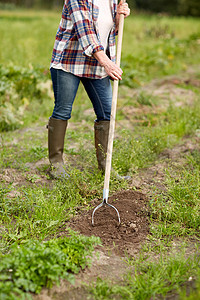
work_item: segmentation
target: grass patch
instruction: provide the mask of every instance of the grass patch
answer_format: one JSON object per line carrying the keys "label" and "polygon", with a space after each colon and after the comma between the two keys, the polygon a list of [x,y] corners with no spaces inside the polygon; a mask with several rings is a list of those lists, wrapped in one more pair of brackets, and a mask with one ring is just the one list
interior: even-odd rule
{"label": "grass patch", "polygon": [[186,259],[183,253],[178,255],[159,259],[159,261],[151,261],[145,260],[143,256],[137,260],[130,260],[129,263],[133,265],[135,270],[133,275],[132,273],[128,274],[124,281],[123,285],[114,285],[106,281],[99,278],[94,285],[91,285],[89,289],[91,294],[93,295],[95,299],[128,299],[132,300],[149,299],[155,299],[158,297],[164,297],[171,291],[176,294],[180,292],[182,285],[189,280],[190,277],[200,277],[199,270],[200,259],[198,255]]}
{"label": "grass patch", "polygon": [[[70,180],[56,182],[53,188],[37,186],[35,183],[40,175],[33,172],[27,174],[28,168],[27,163],[38,161],[46,156],[46,147],[39,146],[44,139],[44,135],[33,131],[24,133],[23,148],[21,143],[15,147],[5,147],[2,156],[2,163],[7,162],[7,167],[17,167],[19,171],[23,171],[26,179],[30,186],[23,186],[16,189],[14,182],[9,185],[2,193],[1,210],[1,218],[5,228],[3,234],[4,248],[16,241],[34,237],[40,237],[45,238],[59,227],[66,218],[73,214],[78,206],[87,207],[92,199],[102,197],[103,185],[103,176],[96,169],[96,164],[95,150],[85,147],[85,141],[93,144],[93,138],[90,131],[85,133],[85,127],[78,131],[70,131],[66,142],[78,144],[77,148],[73,150],[67,151],[68,161],[66,161],[67,170],[70,174]],[[158,120],[156,126],[151,127],[140,125],[136,127],[134,133],[128,130],[120,132],[120,139],[116,139],[114,143],[113,164],[114,168],[121,174],[132,174],[142,168],[149,166],[158,156],[163,150],[174,145],[179,142],[184,135],[193,134],[200,125],[198,113],[199,109],[199,104],[197,101],[189,110],[187,107],[179,108],[170,107],[163,115],[158,116]],[[166,226],[166,222],[172,223],[170,229],[173,234],[183,228],[180,222],[175,223],[173,218],[176,218],[176,201],[172,202],[174,207],[170,206],[171,211],[163,203],[170,194],[164,197],[157,195],[156,200],[152,200],[152,209],[154,216],[157,220],[165,220],[165,225],[161,224],[163,231]],[[120,182],[113,173],[111,177],[110,188],[110,194],[117,190],[127,188],[128,183],[124,181]],[[192,173],[188,170],[187,181],[184,176],[181,183],[187,182],[191,193],[196,182],[196,176],[198,176],[198,169]],[[198,207],[196,207],[195,217],[196,219],[196,225],[190,223],[193,217],[193,214],[188,221],[188,227],[191,234],[198,229]],[[17,189],[18,194],[17,197],[11,198],[9,192]],[[30,136],[37,141],[36,146],[29,145]],[[180,201],[180,215],[182,216],[180,220],[184,219],[182,203]],[[197,185],[194,190],[196,195],[193,201],[197,203],[198,191]],[[185,209],[187,213],[188,199],[180,198],[183,203],[186,199]],[[193,159],[199,159],[197,154],[194,154]],[[179,188],[174,178],[174,187]],[[10,143],[8,138],[4,143]],[[1,185],[4,190],[5,183]],[[15,151],[21,147],[21,151]],[[188,211],[188,219],[191,212]],[[188,190],[184,191],[187,195]],[[195,208],[191,206],[192,211]],[[173,193],[171,198],[174,199]],[[12,140],[12,133],[10,137]]]}
{"label": "grass patch", "polygon": [[192,155],[188,156],[188,164],[184,167],[179,166],[174,170],[168,170],[166,176],[166,193],[161,193],[151,198],[150,205],[152,212],[152,217],[158,221],[158,225],[153,225],[152,231],[153,235],[159,238],[167,235],[169,236],[194,235],[199,235],[200,225],[200,202],[199,198],[200,188],[199,165],[199,154],[194,156]]}
{"label": "grass patch", "polygon": [[[122,69],[124,70],[123,79],[123,83],[131,87],[138,86],[153,78],[177,73],[186,69],[188,65],[193,64],[197,60],[196,53],[197,49],[199,48],[198,41],[200,33],[200,24],[197,19],[189,18],[163,17],[152,15],[147,16],[135,15],[126,19],[123,45],[122,62]],[[187,22],[189,27],[185,26]]]}
{"label": "grass patch", "polygon": [[113,162],[117,168],[123,173],[130,172],[136,172],[138,169],[146,167],[155,160],[160,153],[166,148],[170,148],[181,141],[182,137],[186,135],[191,135],[200,127],[200,123],[198,113],[199,102],[197,100],[192,107],[185,106],[181,108],[177,108],[171,105],[164,114],[158,114],[156,117],[157,121],[150,124],[155,112],[140,116],[148,121],[145,123],[139,123],[142,125],[135,126],[134,131],[126,129],[121,132],[121,138],[114,141],[114,146],[117,151],[114,151],[113,156],[114,157]]}

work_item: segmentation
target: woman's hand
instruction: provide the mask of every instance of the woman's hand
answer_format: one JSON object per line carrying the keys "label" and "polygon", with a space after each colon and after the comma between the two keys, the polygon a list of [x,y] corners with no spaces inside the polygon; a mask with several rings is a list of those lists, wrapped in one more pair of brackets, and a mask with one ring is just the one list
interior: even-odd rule
{"label": "woman's hand", "polygon": [[121,0],[119,4],[117,6],[117,11],[116,18],[119,18],[120,14],[124,14],[124,18],[128,17],[130,14],[130,10],[128,4],[129,3],[123,3],[123,1]]}
{"label": "woman's hand", "polygon": [[120,14],[123,14],[125,19],[127,17],[130,15],[130,10],[128,4],[129,3],[123,3],[123,1],[121,0],[117,7],[116,20],[115,19],[116,33],[118,30],[119,22]]}
{"label": "woman's hand", "polygon": [[101,66],[105,68],[106,73],[114,80],[122,80],[122,76],[121,78],[123,72],[121,68],[117,66],[114,62],[112,62],[104,52],[105,51],[97,51],[99,52],[95,52],[93,55],[99,62]]}
{"label": "woman's hand", "polygon": [[121,68],[119,67],[108,58],[108,61],[101,65],[105,68],[106,73],[114,80],[122,80],[122,76],[121,78],[123,72]]}

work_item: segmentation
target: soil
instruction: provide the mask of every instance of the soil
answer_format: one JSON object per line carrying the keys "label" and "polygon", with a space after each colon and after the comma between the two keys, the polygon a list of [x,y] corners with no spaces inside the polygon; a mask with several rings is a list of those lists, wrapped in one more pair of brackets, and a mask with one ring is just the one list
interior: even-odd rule
{"label": "soil", "polygon": [[111,250],[117,254],[122,256],[126,254],[132,255],[138,251],[149,232],[148,209],[146,196],[138,191],[129,190],[117,192],[109,198],[108,203],[114,205],[119,212],[121,220],[120,224],[115,210],[109,206],[105,205],[97,210],[94,215],[94,227],[92,224],[92,213],[94,209],[103,200],[94,200],[91,210],[84,211],[66,223],[67,226],[87,236],[91,236],[92,235],[100,237],[104,248]]}

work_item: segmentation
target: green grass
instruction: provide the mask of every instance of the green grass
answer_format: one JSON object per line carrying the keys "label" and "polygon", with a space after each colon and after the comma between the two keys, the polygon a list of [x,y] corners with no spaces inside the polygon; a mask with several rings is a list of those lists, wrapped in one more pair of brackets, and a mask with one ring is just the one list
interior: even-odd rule
{"label": "green grass", "polygon": [[122,55],[122,69],[124,69],[123,79],[123,83],[131,87],[140,85],[153,78],[176,73],[186,69],[191,64],[195,64],[199,55],[199,46],[198,42],[200,34],[200,25],[198,19],[188,18],[167,17],[167,16],[160,17],[155,15],[151,16],[134,15],[125,21],[124,44]]}
{"label": "green grass", "polygon": [[[95,147],[84,147],[85,143],[93,144],[93,136],[92,129],[87,132],[85,126],[78,131],[69,130],[66,140],[66,147],[72,143],[77,146],[66,151],[67,155],[66,164],[71,177],[69,181],[55,183],[53,187],[35,185],[40,173],[45,174],[45,169],[40,169],[38,174],[29,171],[29,163],[35,164],[39,160],[47,157],[47,149],[43,144],[47,137],[46,128],[42,132],[33,129],[26,131],[21,139],[21,131],[16,132],[16,137],[20,142],[13,146],[12,144],[13,136],[12,132],[4,134],[4,147],[1,153],[1,167],[11,167],[23,174],[29,186],[23,185],[16,189],[14,182],[5,188],[6,183],[2,183],[2,198],[1,207],[2,221],[5,228],[3,236],[4,247],[15,241],[40,236],[44,238],[57,229],[68,216],[66,211],[72,214],[78,205],[87,206],[94,197],[101,197],[103,186],[103,177],[96,169]],[[126,130],[119,131],[121,138],[116,139],[114,143],[113,164],[120,174],[133,173],[152,164],[164,149],[171,147],[180,142],[183,136],[194,134],[199,127],[199,100],[190,109],[186,107],[180,108],[171,107],[163,114],[157,116],[157,123],[152,126],[140,125],[136,126],[133,132]],[[188,198],[180,198],[178,206],[174,197],[177,191],[170,191],[170,186],[166,196],[158,194],[151,201],[152,213],[155,218],[162,221],[152,232],[155,236],[161,237],[166,234],[179,235],[182,227],[182,222],[175,223],[176,215],[180,214],[180,220],[187,221],[183,212],[183,208],[188,217],[188,224],[183,232],[194,234],[198,228],[198,207],[190,205],[191,211],[196,210],[195,214],[182,205]],[[193,193],[194,198],[192,203],[198,203],[198,170],[197,166],[184,171],[180,183],[180,190],[185,188],[185,194]],[[115,176],[111,176],[110,193],[128,186],[126,182],[119,182]],[[177,179],[169,177],[167,185],[172,184],[174,188],[178,189]],[[17,196],[11,199],[8,193],[14,189],[19,192]],[[152,115],[148,113],[147,118],[151,119]],[[34,140],[34,146],[28,143]],[[16,220],[10,225],[10,219]],[[193,159],[198,161],[198,154]],[[172,202],[166,201],[169,196]],[[171,202],[170,211],[167,205]],[[185,181],[188,185],[184,187]]]}
{"label": "green grass", "polygon": [[155,114],[153,109],[151,113],[141,115],[141,118],[146,122],[142,122],[142,125],[135,126],[134,131],[130,130],[122,130],[121,135],[122,133],[123,138],[119,139],[114,142],[114,146],[118,149],[114,153],[114,163],[118,169],[119,169],[123,172],[136,172],[138,169],[146,167],[156,159],[159,153],[160,153],[166,148],[170,148],[181,141],[183,136],[192,134],[200,127],[199,116],[198,117],[199,104],[198,99],[192,108],[184,107],[178,109],[172,106],[171,106],[162,114],[156,115],[156,123],[155,120]]}
{"label": "green grass", "polygon": [[189,163],[184,167],[179,165],[176,170],[167,170],[166,183],[166,193],[160,193],[151,198],[150,205],[152,212],[152,217],[158,221],[157,226],[153,225],[152,231],[154,236],[161,238],[164,236],[168,236],[195,235],[199,236],[200,230],[200,201],[199,197],[200,189],[199,164],[199,153],[194,155],[189,155],[188,158]]}
{"label": "green grass", "polygon": [[133,274],[130,272],[125,279],[122,285],[115,285],[99,278],[95,284],[89,287],[90,292],[94,297],[94,299],[128,299],[132,300],[151,299],[157,299],[158,295],[162,299],[161,297],[165,297],[169,292],[173,291],[174,294],[179,294],[181,290],[180,286],[186,282],[187,282],[190,277],[199,278],[199,265],[200,261],[198,255],[189,258],[185,258],[183,252],[175,255],[159,259],[159,261],[153,261],[145,260],[143,256],[137,260],[128,261],[133,265],[135,270]]}
{"label": "green grass", "polygon": [[[139,257],[133,258],[128,257],[127,263],[132,266],[134,271],[128,272],[121,284],[114,284],[104,279],[100,278],[88,287],[91,294],[97,299],[131,299],[135,300],[146,299],[164,299],[168,295],[180,295],[180,299],[198,299],[199,295],[200,266],[199,251],[200,215],[200,204],[199,195],[200,191],[199,178],[199,166],[200,158],[199,151],[194,151],[185,157],[184,165],[176,164],[173,168],[166,170],[165,192],[156,189],[150,201],[151,223],[151,231],[148,242],[144,244]],[[191,236],[194,249],[190,253],[186,255],[188,242]],[[172,245],[173,237],[177,239],[179,246],[176,250],[172,250]],[[180,239],[180,237],[186,237],[185,241]]]}
{"label": "green grass", "polygon": [[[17,11],[13,12],[1,11],[1,24],[2,40],[0,54],[1,63],[9,62],[26,67],[30,65],[49,67],[54,40],[61,16],[61,12],[45,11],[41,12],[27,11]],[[130,17],[126,19],[125,24],[124,40],[123,57],[129,54],[133,54],[135,57],[140,58],[147,54],[155,48],[157,49],[160,44],[165,43],[170,48],[171,40],[176,39],[179,41],[187,40],[189,36],[199,35],[200,29],[199,20],[194,18],[176,17],[168,17],[134,15],[134,12]],[[192,59],[198,61],[199,54],[197,50],[196,52],[196,57],[190,56],[181,58],[183,64],[187,64],[187,59],[191,60]],[[189,54],[192,48],[192,44],[191,48],[183,49],[182,51]],[[8,36],[6,28],[8,21],[10,26],[10,32]],[[13,44],[15,44],[15,51],[13,51]],[[176,63],[176,56],[174,59]]]}
{"label": "green grass", "polygon": [[[28,67],[29,66],[34,65],[34,67],[39,66],[43,66],[46,68],[48,68],[50,64],[50,60],[55,36],[60,19],[60,15],[58,13],[54,12],[24,11],[19,11],[11,12],[1,11],[1,23],[2,39],[0,55],[0,59],[2,63],[9,63],[11,62],[18,66]],[[10,32],[8,36],[7,32],[6,27],[9,22],[10,26]],[[15,45],[15,51],[13,51],[13,45]]]}

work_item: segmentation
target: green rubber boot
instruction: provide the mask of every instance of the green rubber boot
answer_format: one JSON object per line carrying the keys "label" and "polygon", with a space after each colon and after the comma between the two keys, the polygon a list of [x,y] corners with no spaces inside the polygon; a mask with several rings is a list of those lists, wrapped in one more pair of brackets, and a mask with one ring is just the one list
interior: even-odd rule
{"label": "green rubber boot", "polygon": [[[105,172],[106,160],[106,156],[108,145],[108,141],[109,131],[110,121],[99,121],[94,123],[95,141],[96,154],[98,165],[99,170],[101,170],[104,174]],[[113,168],[111,170],[114,174],[119,180],[129,180],[132,178],[129,176],[123,176],[119,175]]]}
{"label": "green rubber boot", "polygon": [[108,142],[108,137],[109,131],[110,121],[100,121],[94,123],[95,141],[96,154],[98,165],[99,170],[100,170],[105,173],[106,157]]}
{"label": "green rubber boot", "polygon": [[63,158],[64,142],[65,135],[68,122],[69,121],[52,118],[49,118],[49,121],[47,126],[48,130],[48,146],[49,160],[51,165],[48,171],[48,175],[49,174],[51,178],[56,179],[61,178],[65,179],[69,177],[65,169],[64,164]]}

